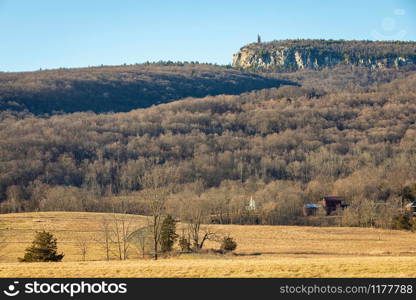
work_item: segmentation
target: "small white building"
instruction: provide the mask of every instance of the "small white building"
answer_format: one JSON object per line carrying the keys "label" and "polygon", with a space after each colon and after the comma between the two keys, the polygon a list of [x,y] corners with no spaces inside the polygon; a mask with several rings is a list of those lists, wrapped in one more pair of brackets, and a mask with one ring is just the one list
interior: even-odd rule
{"label": "small white building", "polygon": [[246,208],[247,210],[252,211],[256,210],[256,204],[252,196],[251,196],[247,207]]}

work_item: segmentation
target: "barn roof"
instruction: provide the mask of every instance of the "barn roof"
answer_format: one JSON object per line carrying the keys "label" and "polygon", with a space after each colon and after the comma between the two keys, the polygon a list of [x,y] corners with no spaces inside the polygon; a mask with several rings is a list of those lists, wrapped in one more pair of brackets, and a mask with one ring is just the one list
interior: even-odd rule
{"label": "barn roof", "polygon": [[344,197],[340,196],[325,196],[324,195],[323,200],[330,201],[343,201],[344,199]]}

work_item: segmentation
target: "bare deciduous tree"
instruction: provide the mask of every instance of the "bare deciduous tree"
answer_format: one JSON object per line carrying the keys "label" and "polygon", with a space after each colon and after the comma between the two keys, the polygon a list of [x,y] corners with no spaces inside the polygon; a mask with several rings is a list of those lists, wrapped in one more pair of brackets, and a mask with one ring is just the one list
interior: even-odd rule
{"label": "bare deciduous tree", "polygon": [[129,241],[128,237],[131,232],[131,218],[126,214],[113,214],[111,221],[112,221],[111,225],[112,233],[113,240],[111,241],[116,245],[117,251],[117,255],[120,260],[124,260],[128,258]]}
{"label": "bare deciduous tree", "polygon": [[110,260],[111,246],[112,234],[110,226],[110,221],[108,217],[102,217],[100,224],[100,233],[98,237],[96,238],[96,242],[104,249],[105,253],[106,260]]}
{"label": "bare deciduous tree", "polygon": [[206,241],[214,238],[216,234],[212,229],[204,225],[209,219],[211,211],[211,203],[208,198],[204,198],[202,194],[204,190],[204,184],[199,180],[190,186],[188,190],[183,194],[183,198],[179,200],[181,203],[178,214],[179,214],[181,221],[186,223],[186,227],[192,246],[196,250],[201,249]]}
{"label": "bare deciduous tree", "polygon": [[153,244],[153,257],[156,261],[158,259],[159,245],[161,234],[161,225],[162,225],[166,202],[169,195],[173,189],[172,181],[174,178],[173,170],[170,168],[155,168],[150,172],[145,174],[141,179],[141,183],[144,189],[142,193],[148,207],[150,216],[148,219],[148,225],[151,229],[151,233]]}
{"label": "bare deciduous tree", "polygon": [[135,230],[130,234],[128,238],[132,243],[138,250],[139,254],[141,254],[142,258],[145,258],[147,251],[152,251],[153,254],[153,244],[152,239],[151,230],[152,229],[147,226],[143,227],[142,227]]}
{"label": "bare deciduous tree", "polygon": [[88,252],[89,246],[89,240],[91,240],[87,237],[81,236],[83,237],[78,237],[76,241],[75,240],[75,245],[78,249],[79,250],[83,261],[87,260],[86,259],[86,256]]}

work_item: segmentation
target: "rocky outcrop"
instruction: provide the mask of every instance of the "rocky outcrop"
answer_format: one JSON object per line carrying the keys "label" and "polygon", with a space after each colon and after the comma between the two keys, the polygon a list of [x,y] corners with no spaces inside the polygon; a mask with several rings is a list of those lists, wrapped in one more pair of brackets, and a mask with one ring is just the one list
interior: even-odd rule
{"label": "rocky outcrop", "polygon": [[258,43],[250,44],[241,48],[239,52],[233,55],[233,66],[239,68],[250,70],[275,71],[295,71],[305,69],[314,69],[316,70],[343,64],[369,67],[372,68],[398,68],[407,65],[416,65],[416,42],[381,42],[359,41],[334,41],[312,40],[287,40],[267,43]]}

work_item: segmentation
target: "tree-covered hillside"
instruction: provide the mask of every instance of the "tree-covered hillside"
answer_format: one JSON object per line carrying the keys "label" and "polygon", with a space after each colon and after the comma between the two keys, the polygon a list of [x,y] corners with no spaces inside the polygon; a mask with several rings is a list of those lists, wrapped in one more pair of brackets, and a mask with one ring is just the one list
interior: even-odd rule
{"label": "tree-covered hillside", "polygon": [[62,69],[31,72],[9,73],[0,73],[0,110],[28,111],[37,114],[50,114],[56,112],[68,113],[81,111],[106,112],[123,112],[189,97],[204,97],[209,95],[230,94],[238,94],[249,91],[280,86],[282,82],[274,78],[254,74],[246,73],[226,67],[194,63],[176,63],[167,62],[125,66],[109,66],[73,69]]}
{"label": "tree-covered hillside", "polygon": [[[109,114],[77,113],[47,118],[38,118],[30,115],[20,119],[12,113],[3,113],[0,124],[0,194],[2,211],[40,210],[108,210],[112,207],[103,200],[112,195],[125,195],[143,190],[142,179],[144,175],[159,171],[170,175],[167,181],[177,187],[172,204],[185,193],[184,199],[207,199],[213,213],[228,211],[236,215],[243,212],[250,195],[254,197],[261,213],[261,222],[274,224],[293,223],[300,214],[303,204],[316,202],[324,194],[344,195],[356,210],[377,207],[377,213],[384,214],[397,209],[398,202],[411,200],[416,190],[416,73],[410,73],[389,83],[362,87],[346,79],[345,84],[349,89],[342,90],[331,87],[331,79],[321,82],[320,88],[287,86],[235,95],[222,95],[200,99],[189,99],[124,113]],[[372,215],[358,211],[353,225],[368,225],[375,220]],[[142,213],[139,194],[131,200],[135,203],[133,211]]]}

